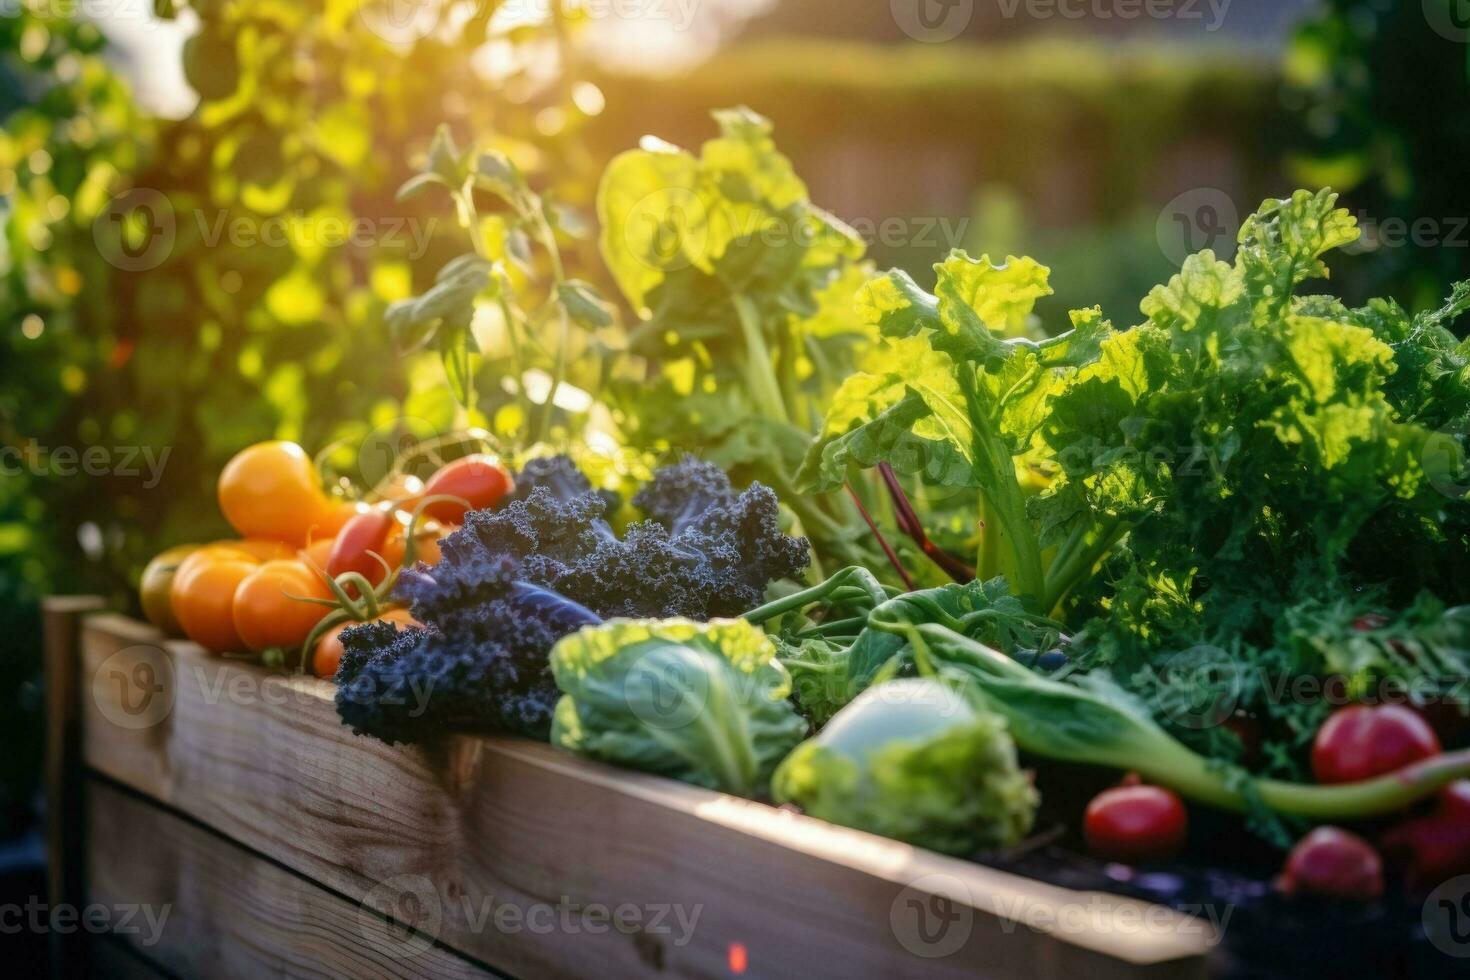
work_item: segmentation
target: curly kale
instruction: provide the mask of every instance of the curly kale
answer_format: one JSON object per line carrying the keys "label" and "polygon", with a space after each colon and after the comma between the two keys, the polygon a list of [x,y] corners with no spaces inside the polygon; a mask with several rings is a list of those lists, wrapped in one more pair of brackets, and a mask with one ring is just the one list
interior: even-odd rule
{"label": "curly kale", "polygon": [[543,487],[551,491],[558,499],[569,500],[592,490],[591,484],[570,458],[564,455],[539,458],[529,461],[516,476],[515,487],[505,499],[504,503],[528,499],[533,490]]}
{"label": "curly kale", "polygon": [[544,683],[541,661],[558,638],[601,620],[596,614],[554,592],[528,583],[509,581],[503,577],[484,588],[485,600],[454,615],[449,633],[434,628],[397,630],[392,624],[372,623],[345,631],[337,697],[338,714],[357,732],[374,734],[389,743],[414,741],[429,731],[481,727],[487,718],[496,719],[496,726],[525,732],[547,729],[557,694]]}
{"label": "curly kale", "polygon": [[442,561],[405,572],[394,592],[428,628],[398,632],[390,626],[367,626],[345,631],[338,700],[339,714],[357,731],[393,741],[412,741],[442,730],[503,730],[545,737],[558,693],[546,659],[555,640],[586,625],[615,617],[685,617],[699,620],[737,615],[760,602],[770,581],[800,573],[809,562],[808,542],[782,533],[775,493],[759,484],[737,493],[719,468],[690,458],[660,471],[633,503],[652,519],[630,525],[620,539],[605,519],[608,502],[591,489],[569,461],[561,457],[530,464],[517,483],[524,495],[502,508],[469,513],[462,528],[441,542]]}

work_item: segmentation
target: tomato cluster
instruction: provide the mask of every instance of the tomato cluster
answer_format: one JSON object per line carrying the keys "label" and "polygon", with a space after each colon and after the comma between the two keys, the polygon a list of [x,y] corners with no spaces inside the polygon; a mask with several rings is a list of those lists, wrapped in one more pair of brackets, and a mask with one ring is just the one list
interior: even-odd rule
{"label": "tomato cluster", "polygon": [[407,611],[384,603],[391,576],[411,560],[437,563],[439,538],[451,532],[470,510],[496,506],[513,488],[512,475],[494,456],[474,455],[450,462],[430,477],[420,495],[406,500],[353,503],[326,493],[311,458],[294,442],[260,442],[240,452],[226,465],[219,478],[218,501],[222,512],[240,539],[171,548],[159,554],[145,569],[139,587],[144,614],[163,631],[185,636],[215,653],[280,651],[287,659],[300,651],[317,676],[332,677],[341,656],[340,632],[355,622],[376,618],[405,625],[413,622]]}
{"label": "tomato cluster", "polygon": [[[1397,865],[1409,890],[1428,891],[1437,883],[1470,872],[1470,781],[1461,780],[1444,787],[1429,806],[1403,815],[1378,836],[1378,848],[1367,838],[1339,827],[1322,825],[1296,842],[1275,884],[1281,893],[1367,902],[1384,894],[1385,865]],[[1326,785],[1360,784],[1429,763],[1444,752],[1440,738],[1421,710],[1404,705],[1354,705],[1342,708],[1331,715],[1315,734],[1310,757],[1316,782]],[[1177,854],[1187,840],[1187,811],[1179,796],[1167,788],[1142,784],[1132,775],[1122,785],[1102,791],[1086,808],[1083,830],[1090,852],[1103,859],[1133,863],[1165,860]],[[1359,828],[1371,834],[1375,827]]]}

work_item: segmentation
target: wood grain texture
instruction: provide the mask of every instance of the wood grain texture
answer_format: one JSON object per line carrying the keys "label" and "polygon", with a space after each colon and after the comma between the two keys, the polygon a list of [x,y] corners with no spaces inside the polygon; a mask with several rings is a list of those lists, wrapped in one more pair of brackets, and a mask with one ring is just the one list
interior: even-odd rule
{"label": "wood grain texture", "polygon": [[169,975],[163,972],[155,965],[137,953],[122,940],[104,936],[89,936],[87,944],[87,963],[91,975],[109,980],[169,980]]}
{"label": "wood grain texture", "polygon": [[1204,976],[1215,936],[1199,921],[1118,897],[1075,893],[736,798],[645,775],[603,767],[525,740],[465,737],[426,747],[392,747],[350,734],[337,720],[330,683],[276,674],[212,657],[190,643],[160,642],[151,629],[118,617],[93,617],[83,634],[87,765],[346,896],[404,920],[473,958],[520,977],[666,974],[696,977],[728,976],[732,946],[744,948],[750,975],[1046,977]]}
{"label": "wood grain texture", "polygon": [[[102,608],[101,598],[86,596],[54,596],[43,599],[43,669],[45,700],[45,788],[47,804],[46,828],[48,900],[52,907],[75,903],[84,892],[82,864],[84,792],[82,756],[81,699],[78,680],[81,669],[80,629],[82,616]],[[81,976],[85,969],[84,947],[53,931],[48,942],[51,976],[62,978]]]}
{"label": "wood grain texture", "polygon": [[132,946],[132,952],[175,976],[251,979],[265,975],[316,978],[359,976],[475,980],[496,976],[374,912],[330,892],[193,823],[99,780],[89,786],[88,835],[89,901],[116,910],[144,907],[109,938]]}

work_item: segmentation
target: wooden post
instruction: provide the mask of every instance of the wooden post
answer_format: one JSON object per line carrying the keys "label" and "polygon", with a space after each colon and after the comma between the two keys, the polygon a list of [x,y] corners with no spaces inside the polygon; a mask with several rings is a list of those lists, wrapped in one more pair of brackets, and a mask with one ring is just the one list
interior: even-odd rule
{"label": "wooden post", "polygon": [[[90,596],[56,596],[43,599],[44,671],[46,718],[46,837],[48,901],[52,909],[65,902],[80,908],[85,904],[85,867],[81,714],[80,709],[80,629],[83,615],[104,608],[101,598]],[[85,944],[76,935],[50,934],[51,973],[60,979],[85,975]]]}

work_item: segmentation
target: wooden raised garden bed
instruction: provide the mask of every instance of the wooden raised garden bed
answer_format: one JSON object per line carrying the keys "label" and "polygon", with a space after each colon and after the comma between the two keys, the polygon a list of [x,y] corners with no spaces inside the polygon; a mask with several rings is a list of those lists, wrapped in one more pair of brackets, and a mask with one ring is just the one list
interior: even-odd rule
{"label": "wooden raised garden bed", "polygon": [[53,599],[46,608],[53,903],[150,906],[163,928],[57,938],[57,964],[64,972],[180,976],[733,976],[1199,977],[1208,975],[1216,937],[1205,922],[1115,896],[1073,892],[678,782],[599,766],[523,739],[461,737],[430,747],[394,747],[354,735],[338,721],[331,684],[229,661],[78,599]]}

